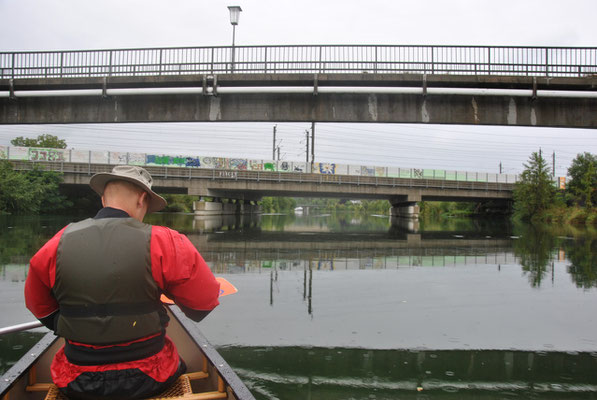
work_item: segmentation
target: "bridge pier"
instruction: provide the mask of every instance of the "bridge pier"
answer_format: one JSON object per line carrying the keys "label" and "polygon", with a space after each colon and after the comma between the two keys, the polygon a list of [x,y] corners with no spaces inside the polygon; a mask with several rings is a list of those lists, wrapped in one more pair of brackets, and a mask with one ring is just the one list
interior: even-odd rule
{"label": "bridge pier", "polygon": [[214,198],[214,200],[210,202],[201,198],[200,200],[193,203],[194,214],[198,216],[207,216],[247,214],[256,214],[260,212],[259,206],[248,201],[244,200],[236,200],[236,202],[229,201],[226,203],[222,202],[220,198]]}
{"label": "bridge pier", "polygon": [[390,211],[390,215],[393,217],[397,217],[413,219],[419,219],[419,205],[415,202],[410,202],[408,203],[404,203],[396,205],[393,205]]}
{"label": "bridge pier", "polygon": [[258,214],[261,212],[260,207],[259,205],[255,204],[254,205],[252,201],[246,200],[237,200],[238,207],[237,208],[237,213],[242,214],[240,215],[249,214]]}

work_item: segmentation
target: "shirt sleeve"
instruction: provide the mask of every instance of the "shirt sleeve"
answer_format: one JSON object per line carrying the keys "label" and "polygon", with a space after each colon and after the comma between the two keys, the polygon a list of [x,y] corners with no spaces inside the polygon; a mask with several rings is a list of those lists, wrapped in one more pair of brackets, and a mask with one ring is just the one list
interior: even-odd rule
{"label": "shirt sleeve", "polygon": [[56,261],[58,244],[66,227],[60,231],[41,248],[31,259],[28,273],[25,284],[25,299],[26,307],[33,313],[36,318],[41,319],[49,316],[58,310],[58,304],[52,293],[52,288],[55,282]]}
{"label": "shirt sleeve", "polygon": [[218,299],[220,286],[210,269],[195,247],[186,236],[166,227],[152,226],[151,251],[152,274],[159,287],[177,303],[193,310],[209,311],[215,308],[219,303]]}

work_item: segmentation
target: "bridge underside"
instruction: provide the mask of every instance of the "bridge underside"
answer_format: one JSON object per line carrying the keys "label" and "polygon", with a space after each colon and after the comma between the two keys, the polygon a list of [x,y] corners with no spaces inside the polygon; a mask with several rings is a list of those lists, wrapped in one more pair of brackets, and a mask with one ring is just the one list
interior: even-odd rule
{"label": "bridge underside", "polygon": [[[9,90],[16,95],[9,98],[0,98],[0,124],[120,123],[129,122],[279,122],[291,121],[467,124],[597,128],[597,97],[547,97],[508,95],[507,90],[526,90],[536,94],[540,90],[590,91],[595,85],[595,78],[545,78],[490,76],[485,77],[463,76],[425,76],[414,74],[323,74],[319,75],[285,74],[277,75],[235,74],[217,77],[217,85],[207,79],[215,79],[203,75],[176,77],[139,77],[102,79],[97,78],[46,79],[0,80],[0,91]],[[385,93],[375,88],[421,88],[421,94],[397,93]],[[467,94],[459,89],[505,89],[504,95],[488,94]],[[70,95],[77,90],[100,90],[100,95]],[[143,89],[170,89],[164,94],[148,94]],[[128,94],[111,95],[109,90],[131,90]],[[206,91],[183,94],[184,90],[203,87]],[[434,88],[450,89],[442,94],[428,92]],[[264,92],[259,89],[265,87],[278,89]],[[306,89],[293,92],[283,88]],[[338,87],[337,92],[324,90]],[[369,93],[366,88],[373,88]]]}

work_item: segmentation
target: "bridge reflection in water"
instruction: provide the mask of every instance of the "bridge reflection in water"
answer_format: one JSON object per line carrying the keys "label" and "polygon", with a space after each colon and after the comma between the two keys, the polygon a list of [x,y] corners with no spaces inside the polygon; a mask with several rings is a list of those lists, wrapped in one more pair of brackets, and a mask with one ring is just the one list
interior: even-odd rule
{"label": "bridge reflection in water", "polygon": [[501,399],[512,397],[566,399],[592,398],[597,391],[597,376],[594,372],[597,357],[596,353],[535,352],[484,350],[391,350],[375,350],[352,348],[251,347],[225,347],[218,350],[257,396],[263,395],[267,398],[294,399],[426,399]]}
{"label": "bridge reflection in water", "polygon": [[215,273],[263,273],[273,268],[279,270],[324,270],[389,269],[422,266],[449,266],[479,264],[499,265],[516,263],[517,259],[513,252],[512,239],[508,237],[496,238],[476,235],[469,232],[419,233],[411,221],[405,220],[404,227],[393,223],[387,232],[373,231],[333,232],[317,227],[301,227],[300,231],[269,231],[260,229],[259,217],[214,216],[210,217],[195,217],[192,231],[186,233]]}

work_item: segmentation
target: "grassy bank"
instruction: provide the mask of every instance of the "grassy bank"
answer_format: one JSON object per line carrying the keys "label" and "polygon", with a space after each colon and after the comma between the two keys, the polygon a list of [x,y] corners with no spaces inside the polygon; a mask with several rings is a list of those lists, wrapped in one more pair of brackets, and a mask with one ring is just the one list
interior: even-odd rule
{"label": "grassy bank", "polygon": [[539,221],[550,223],[580,225],[597,225],[597,208],[565,207],[552,207],[547,210],[538,217]]}

